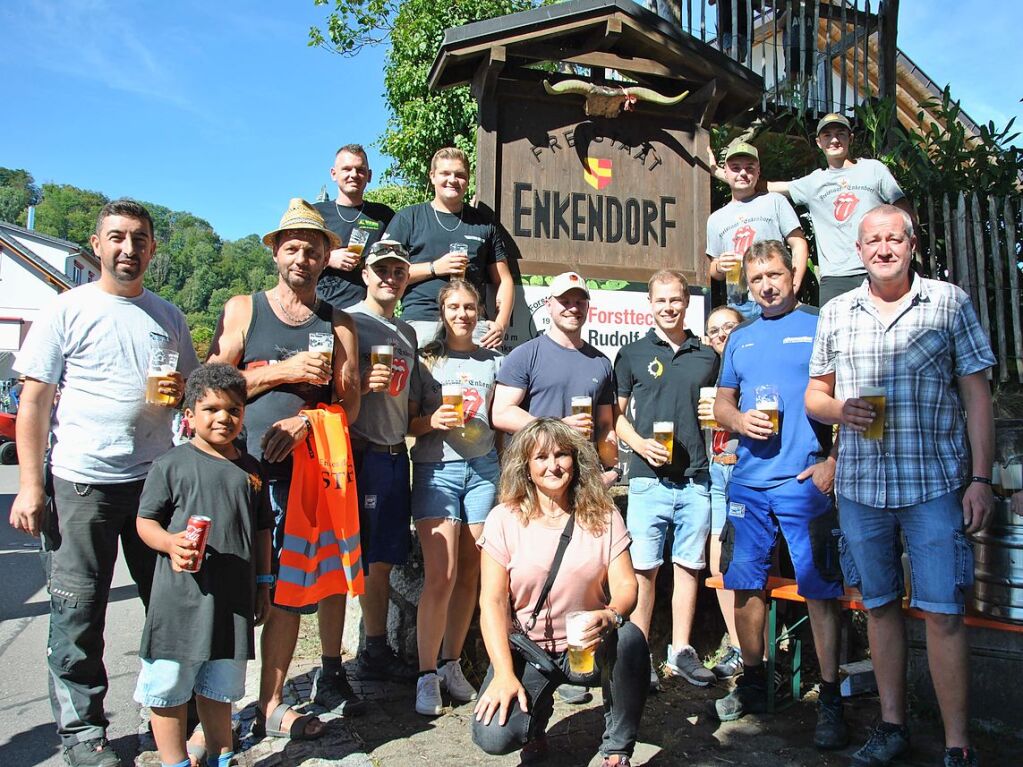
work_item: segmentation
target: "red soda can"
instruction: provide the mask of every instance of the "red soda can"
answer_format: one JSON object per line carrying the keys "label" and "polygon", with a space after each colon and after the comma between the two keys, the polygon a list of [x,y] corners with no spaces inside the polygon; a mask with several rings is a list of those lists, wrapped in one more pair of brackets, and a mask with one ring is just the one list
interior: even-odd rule
{"label": "red soda can", "polygon": [[182,568],[187,572],[196,572],[200,569],[203,559],[211,525],[211,518],[207,516],[193,515],[188,518],[186,530],[186,539],[194,543],[196,555],[193,568]]}

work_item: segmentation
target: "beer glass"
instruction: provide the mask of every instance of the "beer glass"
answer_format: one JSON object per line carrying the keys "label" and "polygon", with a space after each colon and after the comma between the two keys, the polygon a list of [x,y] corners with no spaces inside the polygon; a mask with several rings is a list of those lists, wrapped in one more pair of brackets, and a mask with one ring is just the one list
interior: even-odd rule
{"label": "beer glass", "polygon": [[871,404],[874,409],[874,417],[872,422],[862,434],[865,439],[876,440],[882,439],[884,426],[886,405],[886,395],[884,387],[868,386],[860,386],[858,396]]}
{"label": "beer glass", "polygon": [[770,418],[773,436],[780,434],[780,395],[775,385],[762,385],[755,388],[755,409],[762,412]]}
{"label": "beer glass", "polygon": [[661,421],[663,422],[653,422],[653,439],[666,449],[668,455],[666,463],[668,464],[672,463],[674,435],[674,422]]}
{"label": "beer glass", "polygon": [[332,333],[313,332],[309,334],[309,338],[308,351],[322,356],[327,363],[329,369],[332,365],[332,361],[333,343],[334,339]]}
{"label": "beer glass", "polygon": [[384,345],[375,345],[371,346],[371,365],[383,365],[393,372],[392,368],[394,356],[394,346],[389,344]]}
{"label": "beer glass", "polygon": [[[588,395],[580,395],[571,397],[571,415],[582,414],[590,415],[592,420],[592,397]],[[587,436],[592,435],[592,429],[588,432]]]}
{"label": "beer glass", "polygon": [[[465,243],[451,243],[449,246],[449,252],[453,253],[468,259],[468,245]],[[463,265],[461,271],[451,273],[450,278],[453,279],[464,279],[465,277],[466,268]]]}
{"label": "beer glass", "polygon": [[463,390],[461,384],[442,384],[442,404],[454,406],[458,421],[457,426],[462,428],[465,424],[463,405]]}
{"label": "beer glass", "polygon": [[576,674],[585,675],[592,673],[594,669],[595,645],[584,648],[582,637],[586,630],[592,623],[592,617],[589,611],[573,611],[566,614],[566,630],[568,649],[569,666],[571,671]]}
{"label": "beer glass", "polygon": [[162,381],[169,380],[171,376],[176,370],[179,356],[178,352],[164,347],[155,347],[151,352],[149,361],[145,394],[145,401],[149,404],[153,404],[166,407],[173,407],[176,403],[176,399],[170,395],[162,394],[159,390],[159,385]]}
{"label": "beer glass", "polygon": [[[699,393],[699,398],[700,402],[709,401],[712,409],[716,395],[716,387],[701,387]],[[712,416],[710,417],[699,417],[699,424],[701,429],[714,430],[721,429],[715,418]]]}
{"label": "beer glass", "polygon": [[1005,497],[1010,497],[1015,493],[1023,490],[1023,464],[1016,462],[1003,465],[1000,472],[1001,484]]}
{"label": "beer glass", "polygon": [[363,254],[364,249],[369,237],[369,233],[364,229],[354,228],[351,233],[346,249],[360,256]]}
{"label": "beer glass", "polygon": [[740,258],[739,260],[726,269],[720,269],[724,272],[726,284],[729,286],[735,287],[739,285],[741,280],[742,266],[742,262]]}

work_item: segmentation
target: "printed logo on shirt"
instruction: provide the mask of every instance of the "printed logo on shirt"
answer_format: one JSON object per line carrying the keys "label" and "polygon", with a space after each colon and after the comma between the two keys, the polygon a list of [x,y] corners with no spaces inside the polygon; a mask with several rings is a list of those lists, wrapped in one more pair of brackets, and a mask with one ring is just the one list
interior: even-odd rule
{"label": "printed logo on shirt", "polygon": [[248,481],[250,486],[254,492],[260,492],[262,488],[263,484],[261,477],[257,474],[250,473],[248,476]]}
{"label": "printed logo on shirt", "polygon": [[799,337],[787,337],[783,339],[783,344],[810,343],[814,340],[812,336],[801,336]]}
{"label": "printed logo on shirt", "polygon": [[389,391],[390,396],[397,396],[405,387],[408,382],[409,376],[409,364],[403,357],[394,357],[392,364],[392,373]]}
{"label": "printed logo on shirt", "polygon": [[154,331],[150,331],[149,334],[151,341],[152,342],[157,345],[168,344],[172,340],[165,334]]}
{"label": "printed logo on shirt", "polygon": [[836,221],[843,222],[850,218],[858,205],[859,199],[853,191],[844,191],[835,198],[834,205],[834,214]]}
{"label": "printed logo on shirt", "polygon": [[483,398],[475,387],[463,387],[462,395],[463,405],[463,417],[464,421],[470,421],[475,417],[483,403]]}
{"label": "printed logo on shirt", "polygon": [[376,509],[377,503],[377,495],[368,495],[364,496],[363,503],[365,510],[372,510]]}
{"label": "printed logo on shirt", "polygon": [[360,218],[357,225],[357,229],[368,230],[377,230],[381,228],[381,223],[372,219],[364,218]]}
{"label": "printed logo on shirt", "polygon": [[744,518],[745,516],[745,504],[730,502],[729,505],[728,515],[733,517]]}
{"label": "printed logo on shirt", "polygon": [[656,356],[647,366],[648,373],[655,379],[659,378],[663,373],[664,369],[663,365],[659,359]]}
{"label": "printed logo on shirt", "polygon": [[477,235],[469,234],[465,234],[465,239],[483,243],[485,242],[485,238],[481,237]]}
{"label": "printed logo on shirt", "polygon": [[735,230],[733,237],[733,252],[743,255],[750,248],[754,241],[756,230],[747,224]]}

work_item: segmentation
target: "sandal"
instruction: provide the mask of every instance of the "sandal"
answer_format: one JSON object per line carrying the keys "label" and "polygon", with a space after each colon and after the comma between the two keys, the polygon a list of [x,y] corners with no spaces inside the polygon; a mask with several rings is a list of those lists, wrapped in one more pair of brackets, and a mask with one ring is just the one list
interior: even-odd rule
{"label": "sandal", "polygon": [[284,719],[287,713],[294,710],[289,704],[281,703],[267,716],[257,706],[252,728],[252,734],[257,737],[280,737],[298,741],[310,741],[319,739],[324,733],[323,729],[313,734],[308,733],[307,726],[312,722],[322,722],[314,714],[308,713],[299,715],[295,718],[287,731],[282,729]]}

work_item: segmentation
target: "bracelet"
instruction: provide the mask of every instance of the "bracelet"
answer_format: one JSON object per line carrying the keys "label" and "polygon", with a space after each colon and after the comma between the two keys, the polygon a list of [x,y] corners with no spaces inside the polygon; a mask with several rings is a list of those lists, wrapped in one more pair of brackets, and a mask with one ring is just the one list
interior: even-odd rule
{"label": "bracelet", "polygon": [[431,276],[435,278],[438,276],[435,269],[435,264],[431,260],[430,265],[430,272]]}
{"label": "bracelet", "polygon": [[979,483],[984,484],[990,486],[993,484],[991,479],[986,477],[978,476],[972,476],[970,479],[972,483]]}
{"label": "bracelet", "polygon": [[312,431],[312,427],[310,419],[305,414],[300,412],[298,416],[303,422],[306,430],[306,434],[308,434]]}
{"label": "bracelet", "polygon": [[623,471],[620,466],[616,465],[609,467],[602,467],[604,472],[614,472],[616,476],[616,482],[621,480],[623,475]]}
{"label": "bracelet", "polygon": [[275,576],[271,574],[258,574],[256,577],[256,585],[273,585],[275,581]]}

